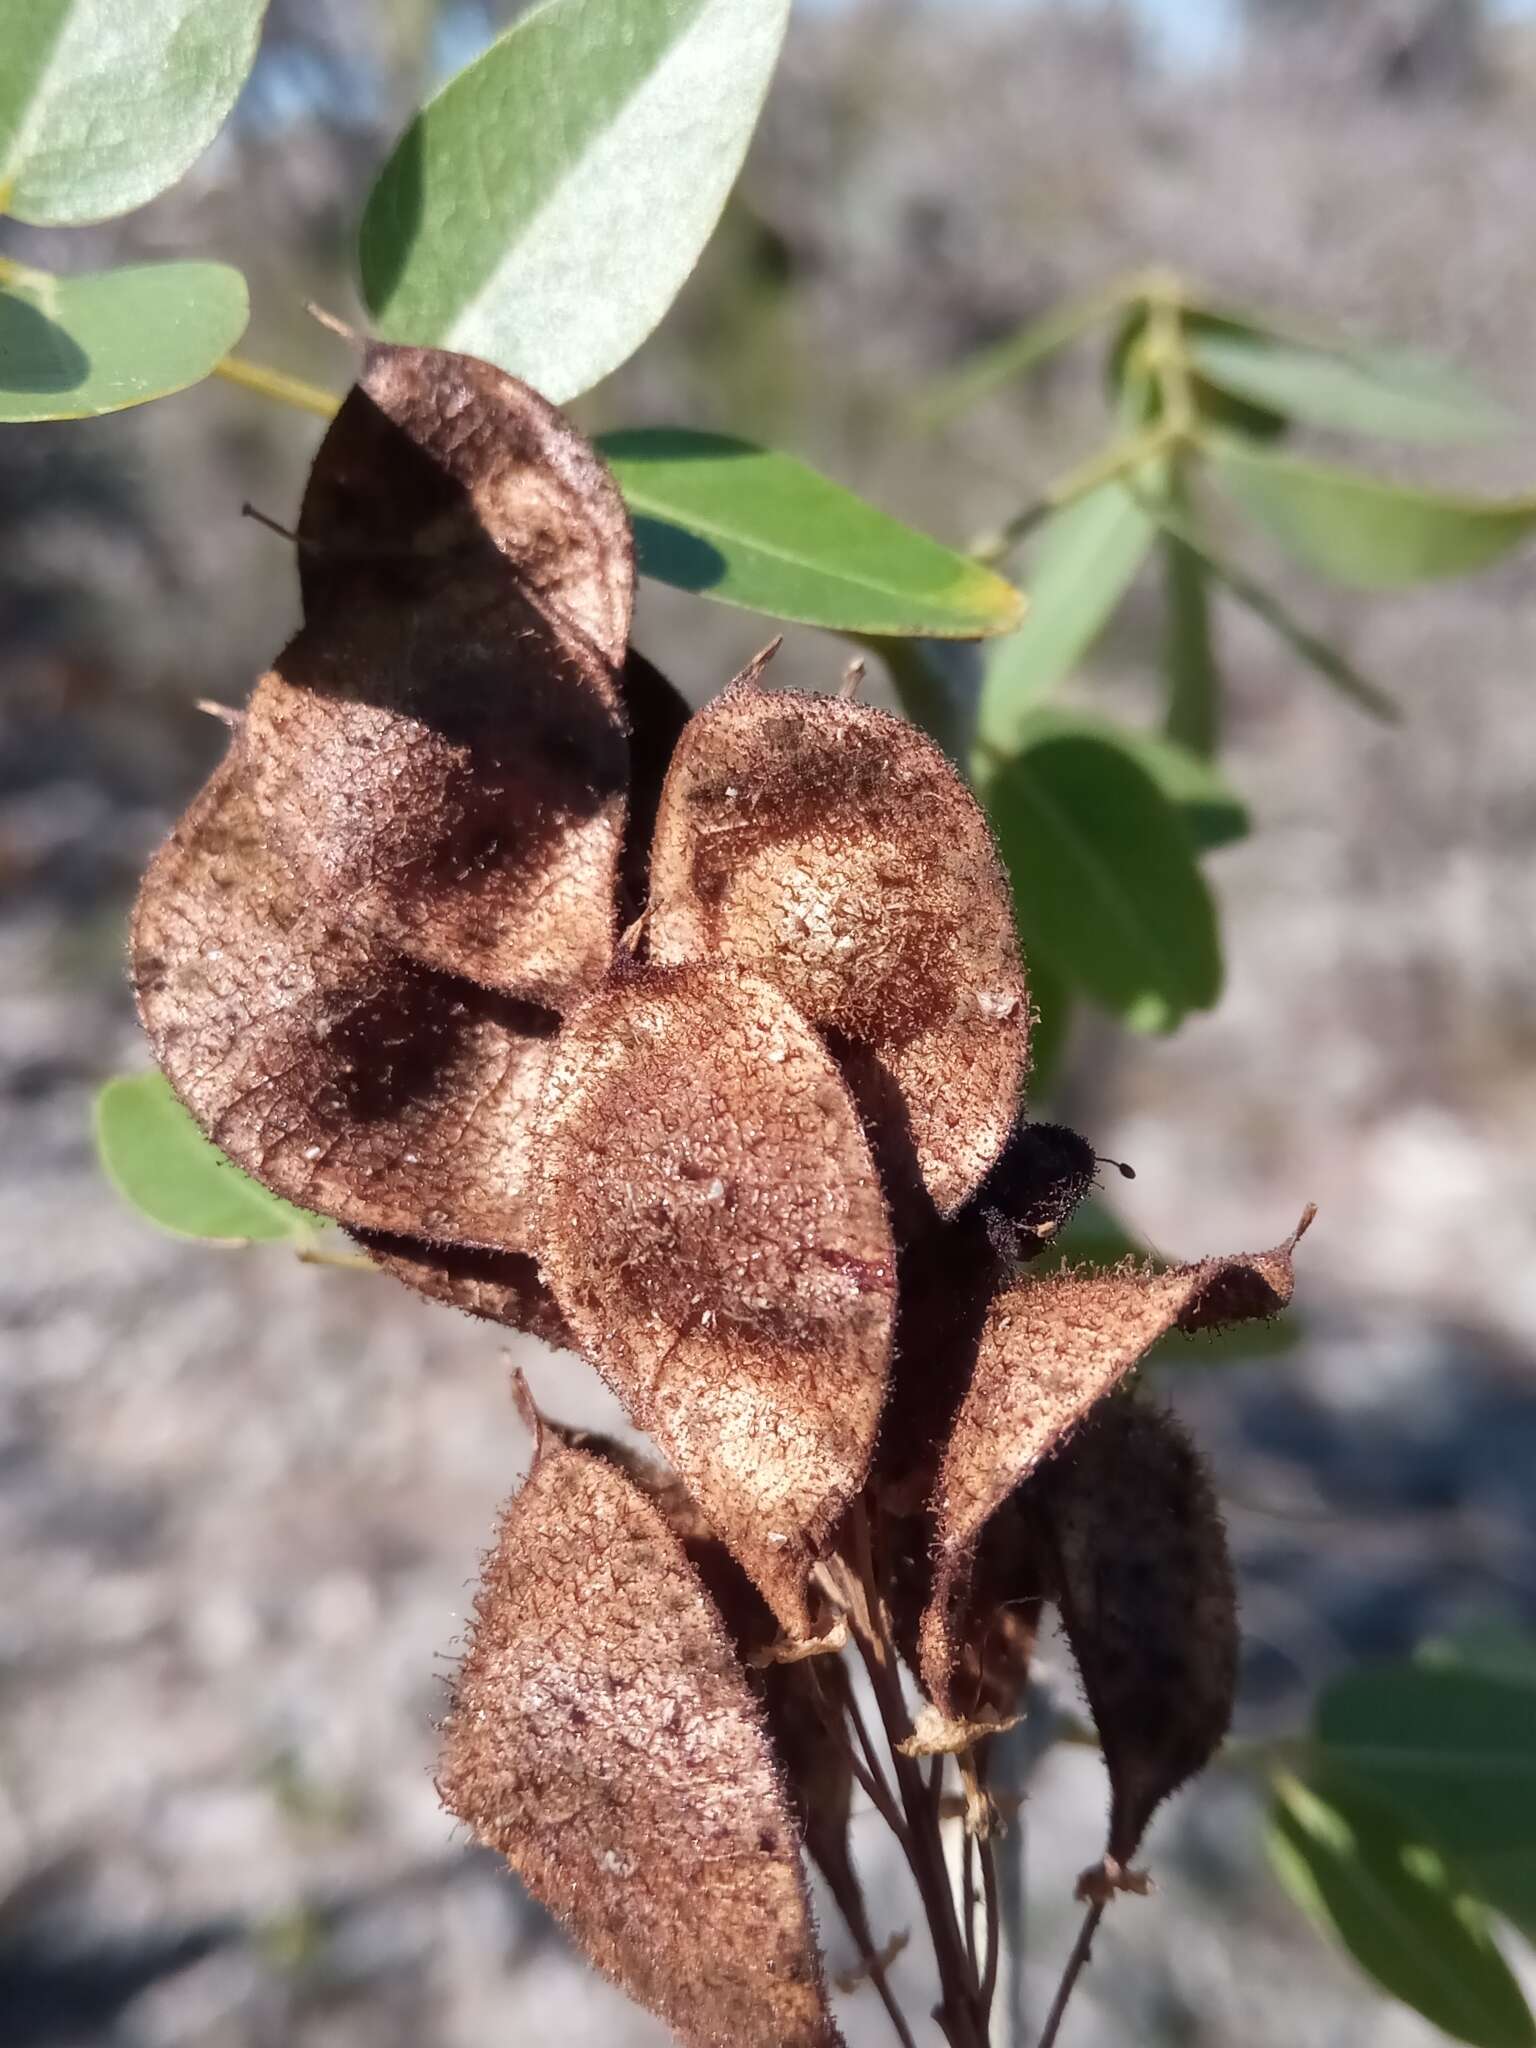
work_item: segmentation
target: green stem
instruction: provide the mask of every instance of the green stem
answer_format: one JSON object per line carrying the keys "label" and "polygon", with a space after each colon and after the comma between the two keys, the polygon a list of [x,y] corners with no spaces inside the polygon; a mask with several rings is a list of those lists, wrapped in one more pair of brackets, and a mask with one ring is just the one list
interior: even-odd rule
{"label": "green stem", "polygon": [[[1164,725],[1168,738],[1208,760],[1218,753],[1221,733],[1221,682],[1213,645],[1209,581],[1203,561],[1177,534],[1165,528],[1162,539],[1165,611],[1163,663],[1168,691]],[[1176,455],[1169,461],[1166,501],[1175,518],[1183,519],[1188,509],[1188,487],[1183,456]]]}
{"label": "green stem", "polygon": [[1101,485],[1132,474],[1148,462],[1175,449],[1179,436],[1165,419],[1116,442],[1047,485],[1040,498],[1011,519],[995,533],[978,542],[971,552],[986,563],[994,563],[1015,548],[1044,517],[1073,503]]}
{"label": "green stem", "polygon": [[257,393],[267,398],[328,420],[334,416],[341,402],[335,395],[302,379],[238,356],[228,355],[215,364],[212,374],[229,383]]}

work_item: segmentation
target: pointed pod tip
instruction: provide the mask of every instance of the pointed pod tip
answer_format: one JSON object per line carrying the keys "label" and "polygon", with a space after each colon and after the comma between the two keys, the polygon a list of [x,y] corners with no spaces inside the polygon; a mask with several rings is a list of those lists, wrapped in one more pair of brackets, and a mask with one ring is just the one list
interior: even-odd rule
{"label": "pointed pod tip", "polygon": [[525,1375],[520,1368],[512,1374],[511,1391],[517,1413],[532,1437],[534,1450],[533,1463],[536,1468],[544,1453],[546,1436],[545,1420],[537,1406]]}
{"label": "pointed pod tip", "polygon": [[1306,1233],[1316,1217],[1318,1204],[1308,1201],[1297,1224],[1291,1235],[1285,1242],[1285,1249],[1292,1252],[1300,1240]]}
{"label": "pointed pod tip", "polygon": [[311,300],[305,300],[304,311],[320,325],[355,346],[366,346],[366,338],[340,318]]}

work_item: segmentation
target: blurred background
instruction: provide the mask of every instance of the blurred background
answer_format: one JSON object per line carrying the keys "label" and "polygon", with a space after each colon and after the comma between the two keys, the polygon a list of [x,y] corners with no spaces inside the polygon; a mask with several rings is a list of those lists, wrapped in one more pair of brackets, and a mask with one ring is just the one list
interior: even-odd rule
{"label": "blurred background", "polygon": [[[437,1810],[433,1723],[494,1510],[524,1462],[501,1333],[420,1304],[382,1279],[166,1240],[115,1201],[93,1164],[88,1104],[105,1075],[146,1064],[124,981],[125,914],[140,866],[222,749],[198,698],[239,703],[297,619],[292,558],[239,505],[291,519],[320,424],[218,383],[89,424],[7,429],[0,471],[0,2025],[7,2048],[420,2048],[659,2043],[662,2034],[568,1957],[551,1924]],[[1370,600],[1296,580],[1296,607],[1403,700],[1400,731],[1365,722],[1242,614],[1219,619],[1231,695],[1228,774],[1254,810],[1254,835],[1215,857],[1229,966],[1222,1006],[1163,1041],[1081,1023],[1061,1089],[1074,1121],[1139,1173],[1114,1199],[1126,1226],[1176,1256],[1273,1243],[1313,1198],[1293,1348],[1239,1365],[1192,1362],[1164,1382],[1210,1450],[1242,1573],[1247,1732],[1299,1730],[1322,1679],[1472,1621],[1536,1618],[1536,603],[1528,552],[1479,577]],[[738,198],[684,299],[634,362],[576,410],[582,422],[714,425],[786,447],[955,544],[996,527],[1102,437],[1102,363],[1079,350],[934,436],[911,424],[910,398],[960,357],[1131,265],[1171,262],[1225,298],[1451,357],[1531,424],[1485,448],[1432,452],[1435,477],[1489,490],[1536,482],[1536,10],[1469,0],[1175,0],[1120,6],[804,1]],[[340,389],[347,351],[302,315],[306,297],[356,317],[348,254],[363,193],[412,107],[518,10],[444,0],[274,0],[262,57],[230,128],[178,189],[127,220],[62,236],[5,227],[5,252],[41,264],[206,253],[244,268],[256,312],[243,352]],[[1157,1895],[1116,1908],[1067,2030],[1069,2042],[1403,2048],[1440,2038],[1319,1945],[1264,1871],[1256,1788],[1229,1768],[1178,1800],[1152,1833]],[[1009,1995],[1038,2022],[1075,1922],[1069,1879],[1097,1847],[1104,1791],[1092,1756],[1063,1748],[1035,1772],[1025,1831],[1025,1964]],[[648,589],[635,637],[696,700],[719,686],[768,633],[748,615]],[[1073,691],[1150,719],[1159,594],[1137,591]],[[608,1414],[586,1368],[518,1342],[541,1403],[578,1420]],[[791,630],[786,678],[829,686],[847,648]],[[883,2038],[869,1993],[845,2003],[851,2043]],[[907,1912],[876,1865],[876,1919],[888,1932]],[[924,1962],[901,1964],[917,2010]]]}

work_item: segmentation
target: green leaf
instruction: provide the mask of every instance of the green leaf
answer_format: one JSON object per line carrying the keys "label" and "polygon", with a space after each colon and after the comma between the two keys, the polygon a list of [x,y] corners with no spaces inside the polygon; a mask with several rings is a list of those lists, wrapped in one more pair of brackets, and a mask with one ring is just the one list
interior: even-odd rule
{"label": "green leaf", "polygon": [[283,1202],[247,1176],[206,1139],[159,1073],[110,1080],[101,1090],[94,1106],[97,1146],[105,1172],[123,1198],[161,1228],[176,1235],[227,1242],[271,1241],[308,1238],[324,1222]]}
{"label": "green leaf", "polygon": [[1231,395],[1320,426],[1413,442],[1438,442],[1484,439],[1511,426],[1511,415],[1440,363],[1385,350],[1350,349],[1328,350],[1292,345],[1255,333],[1206,331],[1191,332],[1189,354],[1203,378]]}
{"label": "green leaf", "polygon": [[1150,551],[1156,527],[1148,508],[1118,481],[1095,488],[1041,522],[1025,580],[1030,592],[1030,611],[1020,630],[994,651],[984,679],[979,716],[980,744],[1004,755],[1012,752],[1024,718],[1072,672],[1124,597]]}
{"label": "green leaf", "polygon": [[1213,762],[1160,735],[1122,726],[1094,713],[1050,704],[1031,713],[1021,729],[1020,740],[1025,745],[1048,737],[1081,735],[1121,750],[1149,775],[1181,816],[1192,844],[1202,852],[1242,840],[1251,828],[1247,805],[1228,785]]}
{"label": "green leaf", "polygon": [[1199,558],[1208,573],[1226,592],[1271,628],[1302,659],[1342,695],[1371,716],[1385,723],[1401,723],[1404,714],[1393,698],[1353,667],[1343,655],[1294,617],[1279,600],[1239,568],[1215,552],[1188,522],[1161,506],[1157,514],[1165,530]]}
{"label": "green leaf", "polygon": [[1480,2048],[1527,2048],[1536,2038],[1536,2026],[1514,1979],[1492,1938],[1484,1911],[1460,1890],[1440,1858],[1385,1811],[1328,1778],[1310,1786],[1286,1774],[1277,1778],[1267,1843],[1277,1876],[1318,1929],[1339,1942],[1374,1981],[1452,2037]]}
{"label": "green leaf", "polygon": [[863,636],[979,637],[1009,631],[1023,614],[1023,599],[990,569],[897,522],[794,459],[733,438],[678,429],[640,429],[608,434],[597,442],[632,510],[641,572],[678,587],[771,616]]}
{"label": "green leaf", "polygon": [[1488,565],[1536,531],[1536,499],[1481,500],[1402,486],[1359,473],[1271,453],[1224,437],[1206,443],[1214,474],[1241,506],[1299,561],[1342,584],[1360,588],[1394,588],[1431,578],[1468,573]]}
{"label": "green leaf", "polygon": [[1415,1662],[1438,1666],[1456,1666],[1482,1672],[1490,1676],[1536,1687],[1536,1636],[1506,1621],[1487,1621],[1422,1643],[1415,1653]]}
{"label": "green leaf", "polygon": [[1161,540],[1164,576],[1165,610],[1163,664],[1167,687],[1166,730],[1169,738],[1197,756],[1208,758],[1216,753],[1221,731],[1222,689],[1212,634],[1208,571],[1199,554],[1175,535],[1165,532]]}
{"label": "green leaf", "polygon": [[1536,1934],[1536,1693],[1529,1676],[1448,1664],[1399,1664],[1352,1672],[1329,1687],[1319,1703],[1314,1734],[1327,1768],[1396,1811],[1407,1827],[1441,1852],[1475,1893],[1531,1936]]}
{"label": "green leaf", "polygon": [[1189,1010],[1212,1007],[1221,992],[1222,968],[1214,907],[1182,818],[1148,773],[1123,745],[1087,731],[1047,732],[1025,736],[1020,752],[1001,766],[985,792],[987,804],[1013,883],[1019,926],[1027,957],[1038,956],[1137,1031],[1170,1031]]}
{"label": "green leaf", "polygon": [[206,377],[242,334],[248,317],[247,286],[237,271],[216,263],[167,263],[0,287],[0,421],[21,422],[83,418],[120,410],[184,389]]}
{"label": "green leaf", "polygon": [[176,182],[216,136],[253,64],[267,0],[18,0],[5,9],[0,67],[0,212],[34,224],[96,221],[132,210]]}
{"label": "green leaf", "polygon": [[366,203],[359,249],[363,293],[378,332],[389,341],[443,346],[480,356],[523,378],[557,403],[571,399],[625,361],[661,320],[710,237],[740,166],[778,57],[790,0],[550,0],[524,17],[436,95],[407,129]]}
{"label": "green leaf", "polygon": [[1026,961],[1029,998],[1036,1012],[1030,1038],[1029,1096],[1033,1114],[1038,1114],[1037,1104],[1050,1093],[1069,1044],[1074,1004],[1070,985],[1039,956]]}

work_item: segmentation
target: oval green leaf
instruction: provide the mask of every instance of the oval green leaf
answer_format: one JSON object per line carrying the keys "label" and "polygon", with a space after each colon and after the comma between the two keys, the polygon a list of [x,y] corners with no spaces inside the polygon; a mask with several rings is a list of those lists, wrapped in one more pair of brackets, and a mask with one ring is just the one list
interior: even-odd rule
{"label": "oval green leaf", "polygon": [[981,564],[903,525],[795,459],[733,438],[673,428],[613,432],[597,441],[631,508],[641,572],[677,587],[778,618],[863,636],[974,638],[1010,631],[1023,614],[1023,600],[1014,588]]}
{"label": "oval green leaf", "polygon": [[518,22],[429,102],[403,136],[368,200],[358,247],[363,293],[378,332],[387,340],[460,349],[500,365],[560,404],[584,391],[626,359],[660,321],[703,251],[736,177],[780,51],[790,0],[550,0]]}
{"label": "oval green leaf", "polygon": [[1492,1938],[1483,1909],[1459,1889],[1442,1860],[1386,1811],[1327,1778],[1311,1786],[1284,1774],[1277,1779],[1268,1830],[1268,1848],[1275,1871],[1291,1896],[1322,1932],[1340,1943],[1370,1977],[1451,2037],[1481,2048],[1529,2048],[1536,2039],[1536,2026],[1514,1978]]}
{"label": "oval green leaf", "polygon": [[4,10],[3,58],[0,62],[0,212],[36,224],[80,223],[111,217],[141,205],[177,181],[216,136],[253,64],[267,0],[21,0]]}
{"label": "oval green leaf", "polygon": [[1251,822],[1247,805],[1226,783],[1215,763],[1162,735],[1122,726],[1089,712],[1053,704],[1032,713],[1020,733],[1024,745],[1047,738],[1080,735],[1120,749],[1145,771],[1180,815],[1192,844],[1203,853],[1247,837]]}
{"label": "oval green leaf", "polygon": [[110,1080],[96,1097],[95,1124],[98,1152],[106,1174],[123,1198],[159,1227],[179,1236],[233,1243],[308,1238],[324,1222],[283,1202],[247,1176],[206,1139],[159,1072]]}
{"label": "oval green leaf", "polygon": [[1213,471],[1224,487],[1294,558],[1339,583],[1356,588],[1390,588],[1483,568],[1536,532],[1536,499],[1481,500],[1401,486],[1362,474],[1264,451],[1225,437],[1207,444]]}
{"label": "oval green leaf", "polygon": [[1228,394],[1319,426],[1410,442],[1443,442],[1485,439],[1509,427],[1512,416],[1445,366],[1425,359],[1383,350],[1326,350],[1294,345],[1261,335],[1193,330],[1189,336],[1189,354],[1203,378]]}
{"label": "oval green leaf", "polygon": [[984,679],[977,722],[981,747],[1003,754],[1012,753],[1025,718],[1072,673],[1125,595],[1149,553],[1157,526],[1144,504],[1121,483],[1112,481],[1097,488],[1041,521],[1027,573],[1031,609],[1021,629],[993,652]]}
{"label": "oval green leaf", "polygon": [[1314,1734],[1327,1769],[1391,1808],[1411,1831],[1441,1852],[1471,1890],[1531,1936],[1536,1936],[1536,1689],[1528,1677],[1450,1664],[1400,1664],[1352,1672],[1330,1686],[1319,1703]]}
{"label": "oval green leaf", "polygon": [[1072,984],[1138,1031],[1171,1031],[1189,1011],[1211,1007],[1221,994],[1222,966],[1214,903],[1198,868],[1188,831],[1176,808],[1124,745],[1091,732],[1046,731],[1027,737],[1018,755],[1001,766],[986,790],[987,807],[1012,879],[1019,925],[1027,959],[1037,954]]}
{"label": "oval green leaf", "polygon": [[0,287],[0,421],[25,422],[84,418],[121,410],[186,388],[205,378],[244,331],[249,312],[245,279],[228,266],[204,263],[167,263]]}

